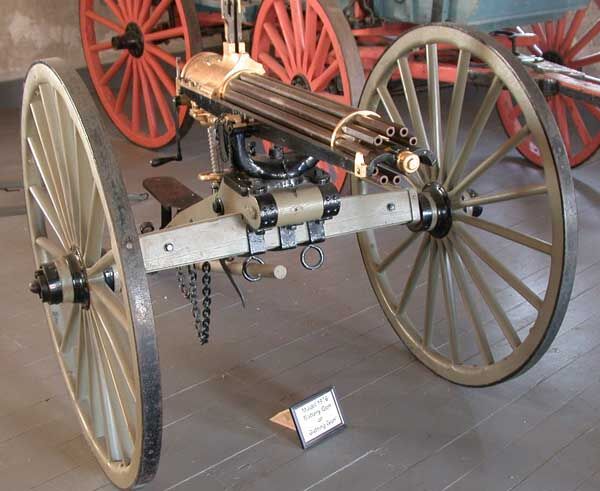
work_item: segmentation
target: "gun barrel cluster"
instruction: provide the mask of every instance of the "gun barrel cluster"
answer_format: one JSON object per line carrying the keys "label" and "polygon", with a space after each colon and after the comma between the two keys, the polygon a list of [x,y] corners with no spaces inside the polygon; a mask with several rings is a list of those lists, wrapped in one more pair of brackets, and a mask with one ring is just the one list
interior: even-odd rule
{"label": "gun barrel cluster", "polygon": [[409,136],[407,128],[401,125],[385,121],[374,114],[368,114],[363,111],[356,111],[347,106],[297,87],[287,85],[274,79],[261,75],[243,73],[228,83],[223,95],[224,100],[246,111],[253,113],[315,140],[322,144],[331,146],[352,158],[358,153],[368,156],[378,154],[385,145],[413,147],[418,143],[414,136]]}

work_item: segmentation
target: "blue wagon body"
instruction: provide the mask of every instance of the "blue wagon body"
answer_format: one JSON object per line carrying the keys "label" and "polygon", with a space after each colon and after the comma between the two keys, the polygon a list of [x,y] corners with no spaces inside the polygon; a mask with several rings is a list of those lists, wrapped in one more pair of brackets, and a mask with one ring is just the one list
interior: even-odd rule
{"label": "blue wagon body", "polygon": [[[488,32],[493,30],[557,19],[569,11],[580,9],[588,5],[589,0],[373,0],[372,4],[377,17],[392,21],[396,21],[423,24],[440,21],[467,24]],[[245,2],[244,18],[246,22],[253,23],[260,5],[260,0],[249,0]],[[198,11],[220,11],[220,0],[195,0]],[[342,8],[347,7],[351,0],[338,0]]]}

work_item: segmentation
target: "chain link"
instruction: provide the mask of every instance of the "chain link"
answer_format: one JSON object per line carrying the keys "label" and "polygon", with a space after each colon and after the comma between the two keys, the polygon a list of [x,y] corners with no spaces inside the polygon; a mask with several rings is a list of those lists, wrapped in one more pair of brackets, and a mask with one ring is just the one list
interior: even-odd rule
{"label": "chain link", "polygon": [[186,286],[184,268],[177,268],[177,280],[179,288],[183,296],[190,302],[196,331],[202,345],[207,344],[209,340],[209,334],[211,310],[211,267],[209,262],[204,262],[202,266],[202,298],[201,307],[198,291],[198,273],[195,265],[187,267],[188,282]]}

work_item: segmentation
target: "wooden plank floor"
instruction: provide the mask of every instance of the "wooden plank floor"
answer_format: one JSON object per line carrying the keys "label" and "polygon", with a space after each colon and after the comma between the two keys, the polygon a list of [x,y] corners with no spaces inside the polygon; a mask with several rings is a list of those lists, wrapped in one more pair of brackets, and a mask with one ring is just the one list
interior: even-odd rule
{"label": "wooden plank floor", "polygon": [[[353,236],[326,243],[327,267],[312,273],[300,268],[298,251],[276,256],[290,270],[287,281],[243,285],[249,306],[244,310],[223,277],[214,276],[214,306],[210,345],[202,348],[195,339],[189,308],[178,292],[174,272],[159,273],[150,277],[160,349],[164,400],[164,428],[161,467],[147,490],[274,490],[365,491],[369,490],[466,491],[600,491],[600,242],[600,157],[574,172],[579,212],[579,259],[573,299],[558,338],[543,359],[525,375],[498,386],[482,389],[459,388],[438,378],[414,360],[388,325],[372,293]],[[0,488],[6,490],[71,491],[112,490],[88,451],[66,395],[39,304],[25,291],[34,266],[24,216],[0,218],[0,249],[3,254],[0,284]],[[293,434],[270,423],[269,418],[292,403],[332,383],[336,386],[349,428],[309,451],[302,451]],[[195,172],[206,167],[205,139],[201,130],[195,127],[184,141],[185,162],[153,171],[146,163],[154,154],[131,145],[110,128],[130,193],[141,191],[141,179],[148,176],[172,172],[200,193],[208,191],[194,183]],[[19,178],[18,112],[0,111],[0,181]],[[538,172],[515,154],[509,165],[492,176],[496,183],[508,173],[522,172],[523,179]],[[150,202],[133,204],[137,221],[158,220],[158,205]],[[527,209],[509,209],[505,216],[520,220],[544,213],[533,204]],[[21,193],[0,193],[0,208],[21,204]],[[495,125],[487,150],[493,150],[505,136]]]}

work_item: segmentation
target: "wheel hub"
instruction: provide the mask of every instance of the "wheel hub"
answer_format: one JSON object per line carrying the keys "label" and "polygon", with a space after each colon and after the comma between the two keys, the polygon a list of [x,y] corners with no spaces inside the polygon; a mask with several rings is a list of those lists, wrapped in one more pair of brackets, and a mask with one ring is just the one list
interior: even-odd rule
{"label": "wheel hub", "polygon": [[34,280],[30,283],[29,288],[32,293],[37,294],[43,303],[47,303],[53,305],[65,303],[76,303],[81,304],[85,308],[89,308],[89,288],[86,273],[81,260],[77,253],[74,252],[64,257],[51,262],[42,264],[38,270],[34,272]]}
{"label": "wheel hub", "polygon": [[542,57],[546,60],[550,62],[558,64],[563,65],[565,64],[563,58],[561,54],[553,50],[550,50],[543,53]]}
{"label": "wheel hub", "polygon": [[124,34],[120,36],[116,36],[111,39],[112,47],[116,50],[120,50],[127,49],[131,55],[137,58],[141,57],[144,51],[144,43],[143,34],[140,28],[137,24],[132,22],[126,26]]}
{"label": "wheel hub", "polygon": [[302,74],[298,74],[291,80],[291,85],[297,87],[307,90],[311,90],[310,84],[307,78]]}
{"label": "wheel hub", "polygon": [[443,238],[448,234],[452,226],[452,211],[451,202],[447,192],[441,184],[435,181],[427,184],[419,195],[419,200],[421,211],[421,222],[415,227],[409,227],[414,231],[426,231],[436,238]]}

